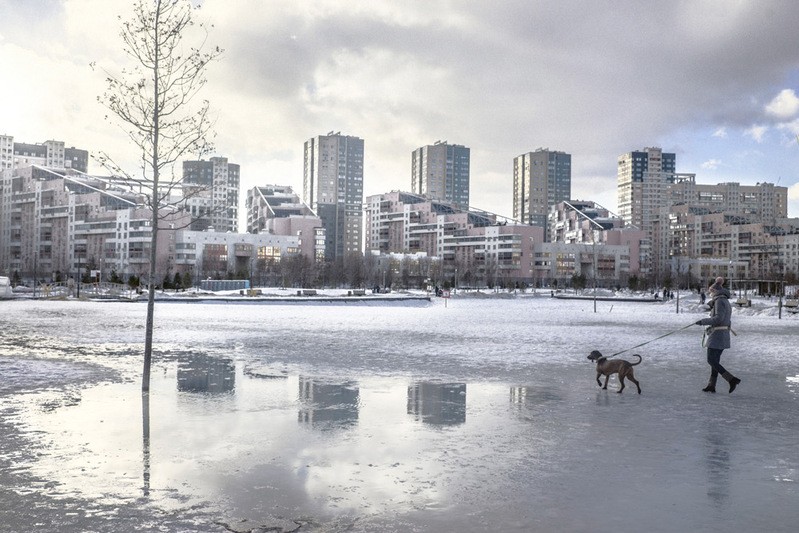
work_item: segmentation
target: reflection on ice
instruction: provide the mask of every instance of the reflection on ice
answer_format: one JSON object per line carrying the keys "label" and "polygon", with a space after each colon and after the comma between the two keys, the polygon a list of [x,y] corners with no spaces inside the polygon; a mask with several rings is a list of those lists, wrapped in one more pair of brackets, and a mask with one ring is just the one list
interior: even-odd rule
{"label": "reflection on ice", "polygon": [[309,425],[315,428],[345,427],[358,422],[359,390],[356,383],[349,382],[338,384],[324,383],[309,377],[299,376],[299,393],[300,409],[298,415],[298,421]]}
{"label": "reflection on ice", "polygon": [[142,490],[143,496],[147,497],[150,493],[150,470],[151,466],[150,451],[150,399],[149,392],[142,392],[142,461],[143,483]]}
{"label": "reflection on ice", "polygon": [[229,359],[220,359],[200,354],[181,355],[178,362],[177,375],[178,390],[184,392],[219,393],[233,392],[235,387],[235,368],[233,362]]}
{"label": "reflection on ice", "polygon": [[555,401],[562,399],[554,390],[547,388],[528,386],[515,386],[510,388],[510,403],[519,406],[527,406],[534,407],[549,402]]}
{"label": "reflection on ice", "polygon": [[730,486],[730,472],[731,466],[729,437],[725,428],[716,428],[708,431],[705,436],[704,453],[705,465],[707,473],[707,494],[710,500],[716,507],[723,508],[729,496]]}
{"label": "reflection on ice", "polygon": [[466,383],[440,383],[420,382],[408,387],[407,413],[416,419],[432,425],[454,425],[466,423]]}

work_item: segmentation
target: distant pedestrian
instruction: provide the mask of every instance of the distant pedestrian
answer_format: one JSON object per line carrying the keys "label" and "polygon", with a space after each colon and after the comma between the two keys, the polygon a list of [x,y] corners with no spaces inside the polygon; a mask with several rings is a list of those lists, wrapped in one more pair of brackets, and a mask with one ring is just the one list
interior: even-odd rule
{"label": "distant pedestrian", "polygon": [[702,391],[715,393],[715,386],[719,373],[729,384],[729,393],[733,392],[741,380],[730,373],[721,365],[720,360],[723,350],[730,347],[731,315],[730,292],[723,287],[724,277],[718,277],[710,287],[708,291],[711,298],[711,317],[698,320],[695,325],[709,326],[706,330],[707,338],[707,361],[711,368],[711,374],[707,385]]}
{"label": "distant pedestrian", "polygon": [[704,290],[700,289],[700,304],[704,304],[706,300],[706,296]]}

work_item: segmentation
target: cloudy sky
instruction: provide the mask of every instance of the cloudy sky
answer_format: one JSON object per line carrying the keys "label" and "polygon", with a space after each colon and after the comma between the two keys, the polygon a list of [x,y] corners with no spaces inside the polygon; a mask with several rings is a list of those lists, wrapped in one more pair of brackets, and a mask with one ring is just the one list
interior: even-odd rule
{"label": "cloudy sky", "polygon": [[[241,165],[243,190],[266,184],[287,184],[302,192],[302,142],[314,136],[335,131],[365,139],[365,195],[409,189],[411,150],[441,140],[471,147],[471,204],[509,217],[512,213],[512,159],[540,147],[572,153],[572,196],[616,209],[616,160],[620,154],[653,145],[677,154],[677,171],[696,173],[698,183],[740,182],[747,185],[766,181],[789,187],[789,216],[799,216],[799,32],[799,2],[784,0],[593,1],[317,0],[204,0],[196,18],[214,24],[209,41],[225,49],[223,57],[209,68],[206,94],[216,118],[216,154]],[[104,150],[121,160],[135,161],[135,153],[117,124],[104,120],[105,110],[96,100],[105,88],[102,70],[116,71],[124,66],[117,16],[129,17],[129,0],[0,0],[0,132],[33,144],[53,138],[93,152]]]}

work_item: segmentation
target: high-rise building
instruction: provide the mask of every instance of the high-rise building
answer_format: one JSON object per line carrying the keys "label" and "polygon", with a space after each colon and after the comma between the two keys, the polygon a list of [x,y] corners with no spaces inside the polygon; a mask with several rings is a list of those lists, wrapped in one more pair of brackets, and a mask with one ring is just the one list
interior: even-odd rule
{"label": "high-rise building", "polygon": [[513,205],[513,218],[523,223],[543,227],[547,227],[547,219],[550,208],[560,202],[569,200],[571,196],[571,154],[539,148],[538,150],[517,156],[514,160]]}
{"label": "high-rise building", "polygon": [[669,185],[674,182],[674,176],[676,172],[676,155],[672,153],[663,153],[660,148],[654,147],[637,151],[629,152],[618,157],[617,186],[618,212],[627,225],[634,225],[646,231],[656,216],[659,209],[667,205],[669,200]]}
{"label": "high-rise building", "polygon": [[182,185],[185,204],[192,217],[191,230],[202,231],[212,228],[218,232],[225,232],[229,231],[234,233],[238,231],[238,210],[239,200],[240,166],[229,162],[226,157],[214,157],[207,161],[183,161],[183,178]]}
{"label": "high-rise building", "polygon": [[362,251],[364,141],[357,137],[330,132],[326,135],[317,136],[304,143],[304,165],[303,200],[321,218],[325,233],[325,259],[332,260],[345,257],[348,252]]}
{"label": "high-rise building", "polygon": [[642,274],[659,274],[659,270],[662,266],[657,258],[662,257],[668,253],[666,240],[658,239],[656,229],[661,209],[669,205],[669,186],[674,183],[676,170],[676,155],[672,153],[664,153],[659,147],[649,147],[639,151],[632,151],[618,157],[617,182],[618,213],[624,221],[625,225],[632,225],[644,231],[649,242],[650,255],[641,267]]}
{"label": "high-rise building", "polygon": [[422,195],[432,200],[450,202],[463,209],[468,209],[469,205],[470,185],[470,148],[460,145],[452,145],[444,141],[438,141],[433,144],[418,148],[412,152],[412,167],[411,184],[412,192]]}

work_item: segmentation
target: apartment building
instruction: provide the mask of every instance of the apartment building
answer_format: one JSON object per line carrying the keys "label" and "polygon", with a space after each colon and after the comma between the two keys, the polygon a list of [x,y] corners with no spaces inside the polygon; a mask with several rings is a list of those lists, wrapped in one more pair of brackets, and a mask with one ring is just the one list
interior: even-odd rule
{"label": "apartment building", "polygon": [[612,231],[616,234],[601,244],[552,242],[537,243],[534,249],[533,279],[539,285],[566,287],[571,285],[572,275],[583,276],[600,287],[610,288],[618,286],[625,286],[629,277],[638,273],[638,255],[634,246],[639,242],[640,232],[628,233],[621,229]]}
{"label": "apartment building", "polygon": [[[139,205],[97,212],[75,223],[72,237],[73,245],[73,268],[85,270],[96,270],[100,272],[100,280],[105,280],[113,273],[123,279],[128,279],[132,274],[146,284],[149,279],[152,237],[152,211]],[[165,277],[169,277],[176,272],[176,230],[189,224],[190,218],[187,213],[170,209],[163,209],[159,226],[156,255],[155,282],[160,284]]]}
{"label": "apartment building", "polygon": [[0,135],[0,172],[7,169],[9,170],[13,168],[14,162],[14,146],[13,137],[6,135]]}
{"label": "apartment building", "polygon": [[[784,276],[791,272],[795,277],[799,270],[799,229],[788,230],[780,237],[777,252],[777,264],[774,266],[776,271]],[[788,226],[793,227],[797,219],[791,219],[792,223]],[[783,221],[779,221],[780,227],[786,227]]]}
{"label": "apartment building", "polygon": [[182,187],[185,205],[192,218],[191,229],[197,231],[203,231],[210,228],[223,232],[238,232],[238,227],[240,176],[240,165],[229,162],[226,157],[213,157],[208,160],[184,161]]}
{"label": "apartment building", "polygon": [[697,184],[695,174],[675,174],[674,182],[669,188],[668,199],[670,205],[684,204],[705,207],[713,211],[737,213],[743,215],[751,215],[767,222],[787,216],[787,205],[788,189],[771,183],[758,183],[754,185],[742,185],[736,182],[730,182],[714,184]]}
{"label": "apartment building", "polygon": [[577,242],[592,243],[603,238],[603,231],[623,227],[623,220],[595,202],[591,201],[570,200],[560,202],[550,207],[548,217],[548,233],[550,242],[560,242],[573,243]]}
{"label": "apartment building", "polygon": [[56,272],[64,273],[77,268],[77,258],[82,255],[85,263],[87,259],[86,241],[78,237],[76,232],[82,222],[106,212],[132,208],[138,205],[139,199],[134,193],[115,187],[102,178],[87,175],[73,170],[53,169],[36,166],[28,166],[12,171],[7,170],[2,173],[2,201],[0,205],[0,268],[9,272],[17,271],[26,276],[33,276],[34,272],[41,272],[49,277]]}
{"label": "apartment building", "polygon": [[[57,279],[77,275],[78,271],[89,269],[101,271],[101,277],[114,272],[121,276],[135,275],[145,280],[149,272],[152,218],[151,210],[144,208],[141,196],[113,184],[111,180],[70,170],[59,170],[34,166],[3,173],[3,201],[0,213],[0,269],[18,273],[25,278]],[[174,252],[174,228],[187,224],[190,218],[184,213],[164,209],[157,253],[159,274],[169,270]]]}
{"label": "apartment building", "polygon": [[546,227],[550,208],[560,202],[571,199],[571,155],[564,152],[540,148],[538,150],[517,156],[513,162],[513,219],[526,224]]}
{"label": "apartment building", "polygon": [[412,152],[411,169],[411,191],[416,194],[421,195],[433,200],[451,203],[462,209],[468,209],[470,198],[470,148],[460,145],[450,144],[445,141],[436,141],[433,145],[429,145],[418,148]]}
{"label": "apartment building", "polygon": [[14,142],[14,136],[0,135],[0,170],[22,168],[34,165],[57,169],[72,169],[87,173],[89,155],[87,150],[80,149],[73,147],[66,147],[64,142],[60,141],[50,140],[40,144]]}
{"label": "apartment building", "polygon": [[525,225],[515,225],[498,222],[495,215],[477,211],[465,211],[450,203],[436,201],[419,194],[395,191],[367,198],[366,214],[367,228],[367,251],[380,254],[401,253],[420,253],[437,260],[443,270],[443,276],[464,283],[505,284],[517,281],[532,282],[532,251],[534,243],[543,241],[543,228]]}
{"label": "apartment building", "polygon": [[[651,234],[654,242],[662,244],[654,249],[653,257],[654,271],[665,277],[676,272],[677,265],[675,259],[690,256],[707,263],[709,257],[705,252],[691,248],[685,241],[685,228],[681,226],[687,216],[716,214],[731,221],[743,221],[766,228],[787,228],[786,224],[778,225],[776,220],[787,220],[787,189],[767,182],[749,186],[733,182],[714,184],[697,184],[693,174],[675,174],[675,180],[668,188],[668,204],[660,209],[657,219],[653,221]],[[730,226],[731,233],[722,233],[716,248],[724,247],[723,257],[735,256],[734,261],[753,261],[746,268],[747,272],[763,275],[764,269],[760,253],[738,255],[736,249],[736,233],[742,223],[738,222]],[[774,229],[775,234],[790,230]],[[763,231],[754,231],[753,235],[759,235]],[[681,265],[686,263],[680,259]]]}
{"label": "apartment building", "polygon": [[177,230],[174,236],[174,257],[171,263],[173,272],[182,274],[188,272],[195,281],[210,278],[227,277],[229,273],[248,276],[256,286],[264,283],[266,272],[273,272],[283,259],[289,256],[301,255],[300,236],[269,234],[234,233],[209,231]]}
{"label": "apartment building", "polygon": [[349,252],[362,252],[363,224],[363,195],[364,141],[357,137],[332,132],[312,138],[304,143],[303,200],[322,221],[325,241],[325,260],[344,258]]}
{"label": "apartment building", "polygon": [[676,155],[672,153],[664,153],[660,147],[650,147],[642,150],[629,152],[618,157],[617,186],[617,194],[619,214],[627,225],[633,225],[647,231],[658,211],[662,207],[668,205],[669,193],[669,185],[674,182],[674,176],[676,172]]}
{"label": "apartment building", "polygon": [[302,254],[312,260],[317,261],[324,261],[325,245],[325,231],[320,218],[315,215],[308,205],[303,202],[290,186],[267,185],[260,187],[254,187],[248,191],[245,203],[247,215],[247,232],[253,234],[265,233],[274,235],[295,236],[299,237],[299,246]]}
{"label": "apartment building", "polygon": [[788,272],[799,273],[799,250],[796,246],[799,241],[799,219],[780,218],[766,223],[758,215],[716,211],[707,207],[683,204],[674,207],[669,211],[668,233],[672,252],[670,258],[671,271],[677,273],[690,272],[692,277],[704,280],[719,275],[734,279],[779,279]]}
{"label": "apartment building", "polygon": [[658,259],[668,253],[666,243],[658,238],[655,228],[661,209],[669,205],[669,187],[673,183],[676,170],[676,155],[672,153],[664,153],[660,147],[649,147],[642,150],[629,152],[618,157],[617,184],[618,212],[626,226],[634,226],[646,232],[650,248],[653,256],[647,258],[642,267],[643,274],[659,274],[662,266]]}

